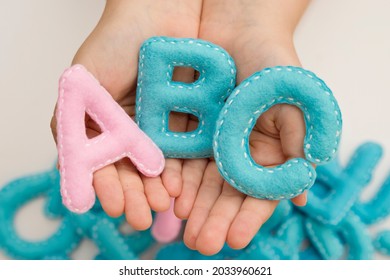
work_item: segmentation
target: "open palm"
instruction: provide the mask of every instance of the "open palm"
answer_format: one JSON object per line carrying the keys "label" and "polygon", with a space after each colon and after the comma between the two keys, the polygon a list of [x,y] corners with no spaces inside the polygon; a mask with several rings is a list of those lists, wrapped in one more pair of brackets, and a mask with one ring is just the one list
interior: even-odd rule
{"label": "open palm", "polygon": [[[233,57],[237,65],[238,83],[255,72],[267,67],[278,65],[300,65],[292,41],[292,34],[304,6],[280,0],[275,0],[268,7],[266,1],[230,1],[228,6],[225,0],[168,1],[156,0],[134,1],[130,0],[107,1],[105,10],[97,26],[78,51],[73,62],[83,64],[100,82],[130,116],[135,117],[135,97],[139,48],[143,41],[153,36],[190,37],[208,40],[226,49]],[[162,175],[155,178],[148,178],[139,174],[128,158],[94,172],[93,184],[103,208],[110,216],[119,216],[124,212],[130,225],[139,230],[148,228],[152,222],[151,210],[162,211],[169,209],[170,197],[175,197],[175,213],[179,218],[187,219],[184,240],[188,247],[198,250],[205,254],[213,254],[219,252],[226,240],[232,248],[241,248],[247,245],[262,225],[270,216],[277,205],[277,201],[262,200],[244,195],[225,182],[219,174],[213,159],[190,159],[186,160],[168,159]],[[259,118],[250,136],[251,155],[256,162],[264,166],[271,166],[282,163],[292,157],[303,157],[302,147],[305,127],[301,112],[296,107],[288,105],[275,105]],[[173,131],[190,131],[196,128],[196,121],[182,114],[172,114],[169,126]],[[185,82],[194,82],[194,71],[190,69],[183,69],[174,72],[174,79]],[[288,14],[279,16],[282,20],[270,28],[264,24],[269,17],[268,12],[280,13],[285,9]],[[86,123],[88,136],[93,137],[99,133],[99,127],[88,119]],[[292,200],[299,205],[303,205],[307,199],[304,194]],[[52,124],[53,135],[56,136],[56,121],[53,117]]]}
{"label": "open palm", "polygon": [[[184,240],[187,246],[207,255],[218,253],[226,241],[232,248],[242,248],[247,245],[262,225],[271,215],[277,205],[277,201],[262,200],[247,196],[236,190],[221,178],[214,161],[210,161],[205,168],[202,180],[196,192],[196,196],[188,197],[182,200],[193,201],[192,209],[188,215],[188,219],[184,236]],[[236,62],[238,74],[237,78],[238,84],[252,74],[264,68],[279,65],[300,65],[299,61],[293,46],[291,30],[285,31],[271,28],[262,24],[259,1],[239,1],[225,5],[224,1],[214,0],[206,0],[203,4],[202,17],[199,34],[200,38],[216,43],[228,51]],[[251,133],[249,142],[251,155],[258,164],[265,166],[272,166],[280,164],[293,157],[303,157],[303,141],[305,133],[305,126],[302,114],[298,108],[287,104],[273,106],[259,118]],[[303,205],[307,202],[304,194],[293,199],[294,204]],[[183,214],[181,209],[177,209],[177,213]]]}
{"label": "open palm", "polygon": [[[201,1],[168,1],[107,1],[104,12],[97,26],[79,49],[73,60],[73,64],[82,64],[93,74],[113,97],[132,118],[135,114],[135,98],[139,49],[143,41],[153,36],[197,37],[198,33],[201,5]],[[118,216],[125,212],[127,220],[135,229],[142,230],[148,228],[152,222],[151,209],[158,211],[163,211],[169,208],[171,196],[177,196],[181,191],[181,171],[182,161],[173,159],[167,160],[165,169],[160,177],[148,178],[140,174],[128,158],[124,158],[95,172],[93,178],[93,186],[104,210],[111,216]],[[187,117],[180,115],[172,115],[171,128],[182,132],[187,129]],[[96,136],[100,132],[100,128],[88,117],[86,123],[88,137]],[[194,76],[193,72],[185,70],[175,72],[175,79],[191,82]],[[54,137],[56,133],[56,121],[53,117],[52,126]]]}

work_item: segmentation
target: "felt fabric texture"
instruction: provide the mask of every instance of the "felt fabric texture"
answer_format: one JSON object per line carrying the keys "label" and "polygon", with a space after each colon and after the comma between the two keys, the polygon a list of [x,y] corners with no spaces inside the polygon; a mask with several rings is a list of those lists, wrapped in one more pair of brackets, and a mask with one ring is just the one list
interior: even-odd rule
{"label": "felt fabric texture", "polygon": [[324,166],[317,167],[318,178],[314,186],[308,193],[308,201],[306,206],[298,208],[309,216],[323,223],[335,225],[339,223],[349,212],[353,206],[358,200],[361,192],[370,181],[374,170],[378,163],[383,153],[381,146],[373,142],[366,142],[358,147],[346,166],[342,167],[338,160]]}
{"label": "felt fabric texture", "polygon": [[164,212],[160,212],[156,213],[155,221],[152,226],[152,234],[156,241],[160,243],[168,243],[173,241],[179,236],[182,225],[181,219],[177,218],[174,212],[174,198],[171,198],[170,208]]}
{"label": "felt fabric texture", "polygon": [[323,259],[321,257],[315,248],[311,246],[312,247],[309,247],[300,252],[299,259],[304,260],[319,260]]}
{"label": "felt fabric texture", "polygon": [[156,256],[158,260],[186,259],[199,260],[222,260],[226,259],[243,260],[247,260],[262,259],[266,260],[285,259],[298,259],[300,246],[305,236],[303,230],[302,216],[293,213],[291,203],[287,201],[282,201],[276,209],[274,213],[271,217],[265,224],[246,248],[238,250],[232,249],[226,244],[219,253],[211,256],[205,256],[196,251],[188,249],[183,242],[176,242],[165,245],[161,247]]}
{"label": "felt fabric texture", "polygon": [[357,201],[353,207],[354,212],[358,215],[363,222],[370,225],[378,222],[384,219],[390,215],[390,175],[388,175],[386,179],[382,185],[376,193],[374,197],[368,201],[365,202]]}
{"label": "felt fabric texture", "polygon": [[240,250],[236,250],[232,249],[226,245],[222,248],[220,252],[214,255],[208,256],[203,255],[198,252],[194,250],[189,249],[183,242],[176,242],[168,244],[161,247],[157,252],[156,256],[156,260],[227,260],[236,259],[243,252]]}
{"label": "felt fabric texture", "polygon": [[[359,198],[363,188],[369,184],[372,179],[373,172],[383,152],[379,144],[372,142],[366,142],[359,146],[346,166],[341,166],[338,160],[317,168],[317,180],[314,187],[309,190],[309,198],[308,203],[312,203],[310,211],[304,207],[295,207],[288,210],[289,201],[282,201],[269,220],[263,225],[258,234],[275,238],[288,244],[290,254],[277,255],[292,259],[296,258],[297,251],[291,250],[293,248],[298,251],[298,259],[373,259],[373,241],[369,234],[367,223],[380,221],[387,215],[389,206],[384,206],[388,198],[388,177],[373,199],[364,203],[360,202]],[[377,236],[374,247],[379,251],[386,254],[386,247],[390,238],[384,233]],[[312,201],[313,195],[318,199],[317,204]],[[376,201],[379,209],[374,211]],[[359,219],[359,216],[365,217],[367,221]],[[255,258],[256,252],[252,252],[252,257]],[[378,215],[379,211],[383,211],[383,215]],[[302,251],[302,243],[306,248]],[[348,189],[346,193],[341,190]],[[322,214],[327,212],[331,215]],[[304,225],[302,228],[302,220]]]}
{"label": "felt fabric texture", "polygon": [[280,259],[298,259],[301,245],[305,237],[302,216],[298,213],[292,211],[291,203],[287,201],[282,201],[271,217],[265,224],[246,248],[239,250],[234,250],[225,245],[220,252],[212,256],[204,256],[195,251],[188,249],[183,242],[179,242],[171,243],[161,247],[156,256],[156,259],[161,260],[184,259],[209,260],[238,259],[238,260],[261,259],[271,260]]}
{"label": "felt fabric texture", "polygon": [[211,256],[205,256],[196,251],[188,249],[183,242],[170,243],[160,248],[156,255],[156,260],[269,260],[292,259],[291,256],[290,247],[283,241],[266,236],[255,240],[247,248],[240,250],[235,250],[225,245],[219,253]]}
{"label": "felt fabric texture", "polygon": [[[336,100],[331,91],[322,80],[313,73],[298,67],[288,67],[276,66],[256,73],[241,83],[228,98],[219,116],[213,142],[215,160],[222,176],[234,187],[247,195],[259,198],[272,200],[289,199],[300,194],[313,185],[317,174],[310,163],[321,164],[331,161],[336,155],[340,140],[342,125],[341,113]],[[281,165],[271,168],[266,168],[256,163],[250,155],[249,142],[249,136],[258,118],[271,107],[282,103],[291,104],[298,107],[303,113],[306,125],[306,134],[304,142],[304,150],[307,160],[299,158],[292,159]]]}
{"label": "felt fabric texture", "polygon": [[251,242],[247,247],[243,249],[243,253],[236,259],[241,260],[289,260],[297,258],[297,254],[298,248],[291,247],[285,240],[276,238],[270,235],[257,234]]}
{"label": "felt fabric texture", "polygon": [[[74,65],[65,71],[61,77],[59,84],[59,93],[56,112],[57,124],[57,144],[61,177],[61,191],[64,205],[70,210],[77,213],[84,213],[92,207],[95,201],[95,194],[92,184],[92,178],[93,172],[124,157],[128,157],[140,172],[147,176],[158,176],[164,168],[164,159],[160,150],[145,133],[143,133],[126,113],[115,101],[111,96],[87,70],[81,65]],[[89,140],[85,131],[85,114],[89,115],[101,128],[103,133]]]}
{"label": "felt fabric texture", "polygon": [[42,259],[47,256],[67,254],[73,250],[80,242],[80,237],[76,232],[71,221],[70,217],[66,217],[62,220],[58,229],[50,236],[46,240],[34,241],[28,240],[19,235],[14,222],[16,214],[21,207],[40,196],[46,196],[49,190],[54,186],[59,183],[59,176],[54,169],[49,171],[22,177],[14,180],[4,186],[0,190],[0,246],[6,253],[9,256],[16,259]]}
{"label": "felt fabric texture", "polygon": [[[318,177],[314,187],[309,192],[307,206],[298,208],[307,218],[306,225],[312,225],[308,232],[310,238],[321,258],[336,259],[342,254],[344,259],[346,251],[348,254],[347,259],[372,259],[374,247],[377,251],[386,254],[386,242],[387,238],[385,232],[378,235],[374,242],[369,234],[368,225],[382,221],[390,213],[388,201],[389,197],[389,180],[388,176],[371,201],[361,202],[359,198],[362,192],[372,179],[372,175],[383,153],[383,148],[376,142],[367,142],[360,145],[356,150],[347,165],[343,167],[338,161],[317,168]],[[311,257],[306,254],[302,254],[302,257]]]}
{"label": "felt fabric texture", "polygon": [[348,249],[348,255],[347,259],[354,260],[365,260],[372,259],[374,251],[373,243],[371,238],[367,227],[362,222],[357,215],[351,212],[337,225],[337,230],[345,241],[346,243],[345,245]]}
{"label": "felt fabric texture", "polygon": [[291,249],[292,259],[299,259],[299,255],[301,246],[306,238],[306,234],[303,223],[304,219],[301,215],[290,215],[292,216],[284,220],[284,221],[277,230],[275,234],[275,237],[286,242]]}
{"label": "felt fabric texture", "polygon": [[337,234],[334,229],[317,221],[313,219],[306,219],[305,224],[306,230],[309,238],[311,242],[316,249],[320,253],[321,259],[330,260],[336,260],[341,258],[344,252],[344,246],[340,238]]}
{"label": "felt fabric texture", "polygon": [[131,247],[126,243],[124,238],[118,230],[118,223],[119,219],[115,220],[107,217],[102,211],[96,212],[89,211],[89,212],[81,215],[79,214],[70,214],[74,225],[80,234],[87,237],[94,242],[94,244],[98,247],[100,251],[96,258],[102,258],[115,260],[138,259],[138,257]]}
{"label": "felt fabric texture", "polygon": [[[10,257],[17,259],[31,259],[35,260],[48,259],[70,259],[72,253],[77,247],[83,238],[87,238],[93,241],[99,250],[98,259],[136,259],[155,242],[149,230],[140,232],[134,231],[127,234],[121,232],[121,226],[125,220],[123,216],[119,218],[109,218],[98,203],[86,214],[76,214],[66,209],[60,202],[60,175],[55,168],[48,171],[15,179],[0,189],[0,248]],[[44,216],[61,220],[59,228],[45,240],[33,241],[25,239],[19,235],[15,227],[14,219],[18,210],[31,201],[41,196],[45,196]],[[52,207],[57,202],[57,207]]]}
{"label": "felt fabric texture", "polygon": [[142,232],[135,231],[129,234],[125,234],[121,232],[120,228],[124,221],[125,220],[123,216],[119,218],[111,218],[106,215],[101,208],[82,214],[68,213],[72,217],[72,221],[78,233],[82,236],[92,240],[99,250],[99,254],[95,257],[96,259],[115,260],[126,260],[139,259],[139,255],[149,248],[154,242],[149,229]]}
{"label": "felt fabric texture", "polygon": [[[226,98],[231,92],[235,86],[236,71],[234,62],[228,53],[221,48],[211,43],[197,39],[178,39],[166,37],[152,37],[144,42],[140,50],[138,83],[137,88],[136,119],[141,129],[151,137],[162,150],[166,157],[185,158],[194,158],[209,157],[213,155],[212,140],[217,118]],[[194,115],[199,119],[199,124],[196,130],[189,132],[178,132],[170,131],[168,125],[170,112],[180,112]],[[175,67],[191,67],[200,73],[199,79],[192,83],[185,83],[172,80],[173,71]]]}
{"label": "felt fabric texture", "polygon": [[374,246],[377,251],[384,255],[390,256],[390,230],[386,230],[379,232],[374,241]]}
{"label": "felt fabric texture", "polygon": [[106,215],[100,205],[95,205],[91,210],[83,214],[77,214],[68,212],[68,215],[72,217],[72,221],[78,233],[83,236],[93,241],[95,245],[99,248],[99,253],[94,259],[115,260],[139,259],[139,256],[153,244],[155,243],[152,237],[150,230],[146,230],[141,232],[135,231],[128,233],[123,233],[121,230],[121,226],[126,223],[124,215],[118,218],[112,218]]}
{"label": "felt fabric texture", "polygon": [[[352,259],[371,259],[373,255],[373,243],[368,231],[368,227],[364,224],[354,212],[355,207],[349,207],[344,214],[340,216],[337,224],[333,225],[324,219],[318,219],[304,211],[298,211],[299,207],[292,206],[290,201],[281,201],[272,216],[262,227],[250,244],[245,248],[239,251],[234,255],[224,249],[217,255],[207,258],[191,251],[181,243],[170,244],[162,248],[157,255],[159,259],[236,259],[244,260],[253,259],[304,259],[308,260],[319,259],[329,259],[334,260],[347,258]],[[337,200],[337,196],[328,195],[336,191],[325,183],[332,185],[334,178],[341,176],[343,180],[358,180],[367,185],[371,178],[372,169],[377,163],[381,150],[380,146],[374,143],[365,143],[358,148],[347,167],[342,167],[337,161],[318,168],[318,179],[322,180],[321,185],[317,185],[308,192],[316,191],[316,195],[325,201],[335,199]],[[376,242],[376,248],[385,254],[388,239],[379,235]]]}
{"label": "felt fabric texture", "polygon": [[[299,259],[302,245],[306,238],[306,234],[303,223],[304,217],[292,209],[292,204],[288,201],[282,201],[272,216],[260,230],[257,234],[257,240],[267,240],[262,246],[263,248],[259,251],[270,250],[276,259]],[[263,259],[262,255],[256,249],[256,252],[251,252],[251,259]],[[269,223],[274,225],[271,227],[266,224]],[[249,249],[252,243],[253,242],[245,249]]]}
{"label": "felt fabric texture", "polygon": [[[188,249],[183,242],[171,243],[162,247],[156,255],[156,259],[161,260],[183,259],[210,260],[234,259],[241,260],[280,260],[299,259],[314,260],[318,259],[335,260],[344,258],[347,252],[346,258],[353,260],[358,259],[372,259],[373,255],[373,244],[367,228],[354,213],[350,213],[336,226],[331,226],[320,222],[308,217],[304,217],[301,213],[296,212],[290,217],[277,227],[275,233],[258,233],[246,248],[239,250],[233,250],[225,246],[218,254],[211,256],[204,256],[195,251]],[[388,246],[390,238],[382,234],[376,243],[381,245],[382,252],[386,252],[384,248]],[[302,244],[308,241],[307,248],[302,250]]]}
{"label": "felt fabric texture", "polygon": [[264,233],[275,232],[285,220],[289,219],[293,214],[293,207],[289,200],[283,200],[278,203],[278,204],[270,218],[262,225],[259,232]]}
{"label": "felt fabric texture", "polygon": [[[4,251],[8,256],[18,259],[70,259],[72,253],[82,239],[87,238],[95,243],[99,251],[94,259],[137,259],[156,242],[150,230],[139,232],[124,229],[125,217],[111,218],[106,215],[98,202],[85,214],[72,213],[61,204],[60,187],[60,177],[58,171],[54,168],[45,172],[16,179],[0,188],[0,251]],[[238,259],[243,260],[258,259],[369,259],[373,257],[374,248],[382,254],[390,255],[390,231],[385,230],[377,235],[374,242],[369,234],[368,224],[373,221],[377,222],[385,218],[382,214],[379,219],[376,211],[363,211],[359,207],[369,205],[378,200],[378,207],[388,214],[388,210],[382,201],[386,201],[388,178],[371,201],[361,203],[357,198],[341,217],[336,224],[332,225],[325,219],[319,219],[286,200],[280,202],[273,215],[263,226],[249,245],[241,250],[234,250],[225,245],[219,253],[213,256],[203,256],[197,252],[189,249],[181,242],[163,244],[155,257],[157,259],[198,259],[207,260]],[[310,189],[309,193],[313,192],[326,203],[334,198],[337,203],[337,196],[329,195],[339,191],[333,183],[339,176],[346,182],[353,179],[366,186],[371,179],[371,175],[381,153],[381,147],[375,143],[366,143],[360,146],[346,167],[341,166],[337,161],[318,168],[317,180],[321,179],[321,183]],[[46,198],[44,213],[48,218],[54,217],[61,220],[61,224],[57,231],[45,240],[35,241],[26,240],[18,235],[14,223],[15,213],[27,203],[39,196]],[[365,222],[359,216],[367,218]],[[333,204],[329,204],[329,211]],[[362,188],[358,188],[361,194]]]}
{"label": "felt fabric texture", "polygon": [[107,219],[98,219],[93,228],[91,234],[92,239],[99,248],[104,255],[105,258],[112,260],[129,260],[138,259],[137,253],[136,255],[130,246],[126,243],[124,238],[119,234],[117,228]]}

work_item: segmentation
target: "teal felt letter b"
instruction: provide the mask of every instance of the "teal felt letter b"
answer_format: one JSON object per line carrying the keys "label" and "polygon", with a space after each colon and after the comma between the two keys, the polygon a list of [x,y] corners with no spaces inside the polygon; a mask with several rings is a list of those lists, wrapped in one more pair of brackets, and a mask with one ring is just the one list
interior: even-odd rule
{"label": "teal felt letter b", "polygon": [[[160,148],[166,157],[189,158],[211,157],[213,155],[212,140],[218,116],[226,98],[234,90],[236,72],[234,62],[227,52],[215,45],[201,40],[191,39],[177,39],[165,37],[153,37],[144,42],[141,47],[139,65],[136,108],[137,122],[142,130],[149,135]],[[178,132],[170,131],[168,125],[170,112],[180,112],[194,115],[199,119],[199,124],[196,130],[189,132]],[[192,83],[185,83],[172,80],[173,71],[175,67],[191,67],[200,73],[199,79]]]}

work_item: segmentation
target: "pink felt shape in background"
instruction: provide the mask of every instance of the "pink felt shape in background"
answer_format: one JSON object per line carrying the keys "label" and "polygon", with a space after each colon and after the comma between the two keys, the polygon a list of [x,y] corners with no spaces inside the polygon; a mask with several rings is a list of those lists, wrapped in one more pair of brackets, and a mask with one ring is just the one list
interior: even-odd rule
{"label": "pink felt shape in background", "polygon": [[171,202],[170,207],[167,211],[163,212],[156,213],[156,218],[153,224],[152,229],[152,235],[158,242],[163,243],[168,243],[173,241],[177,238],[180,233],[182,222],[174,213],[174,198],[171,198]]}
{"label": "pink felt shape in background", "polygon": [[[162,152],[144,132],[140,130],[135,123],[91,74],[81,65],[74,65],[65,71],[60,79],[56,114],[57,122],[57,142],[61,179],[61,192],[63,203],[71,212],[82,213],[88,211],[95,203],[95,192],[92,184],[93,172],[122,158],[128,157],[140,172],[149,177],[158,176],[163,170],[165,161]],[[85,124],[85,114],[89,115],[99,126],[102,133],[91,139],[87,138]]]}

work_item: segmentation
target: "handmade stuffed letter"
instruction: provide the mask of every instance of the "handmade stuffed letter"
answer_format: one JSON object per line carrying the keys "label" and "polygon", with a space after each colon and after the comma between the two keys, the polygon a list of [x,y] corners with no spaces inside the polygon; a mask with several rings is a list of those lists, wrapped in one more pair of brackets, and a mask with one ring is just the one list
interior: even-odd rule
{"label": "handmade stuffed letter", "polygon": [[[386,216],[389,212],[388,208],[388,204],[390,197],[386,193],[386,186],[383,190],[384,192],[379,192],[380,198],[372,201],[367,201],[364,203],[358,202],[363,190],[370,182],[374,172],[383,154],[383,149],[379,144],[372,142],[366,142],[358,147],[344,168],[341,164],[338,158],[331,163],[321,166],[316,169],[318,176],[316,181],[310,192],[308,192],[308,201],[306,206],[299,208],[307,215],[316,220],[326,224],[336,225],[353,209],[363,221],[367,223],[369,216],[374,217]],[[385,203],[386,207],[381,206]],[[376,209],[374,212],[370,209]],[[374,214],[378,212],[379,216]]]}
{"label": "handmade stuffed letter", "polygon": [[[301,68],[295,67],[276,67],[266,69],[253,75],[241,83],[228,98],[219,116],[213,142],[215,160],[221,174],[229,183],[240,191],[251,196],[273,200],[288,199],[298,195],[313,185],[316,175],[315,171],[310,162],[317,164],[329,162],[336,154],[338,148],[342,125],[341,114],[337,103],[330,90],[324,83],[312,73]],[[256,163],[251,157],[249,147],[249,136],[258,118],[271,107],[281,103],[293,104],[302,110],[306,125],[306,132],[304,150],[307,160],[300,158],[291,159],[282,165],[270,168],[266,168]]]}
{"label": "handmade stuffed letter", "polygon": [[4,250],[9,256],[18,259],[40,259],[51,256],[70,253],[79,243],[81,239],[77,233],[69,216],[62,219],[58,229],[45,240],[30,240],[23,237],[18,230],[15,221],[17,215],[20,209],[27,204],[37,198],[43,196],[48,196],[51,189],[55,189],[58,184],[58,175],[54,169],[46,172],[33,175],[25,176],[16,179],[4,186],[0,186],[0,248]]}
{"label": "handmade stuffed letter", "polygon": [[153,224],[151,232],[156,241],[163,243],[168,243],[173,241],[179,236],[182,224],[182,220],[176,217],[174,213],[174,200],[172,197],[170,207],[166,212],[160,212],[156,213],[155,220]]}
{"label": "handmade stuffed letter", "polygon": [[[144,42],[140,51],[136,112],[137,121],[141,129],[151,137],[162,150],[166,157],[189,158],[211,157],[213,153],[212,140],[217,118],[226,98],[231,92],[235,86],[235,78],[236,72],[234,62],[227,52],[217,46],[205,41],[193,39],[178,39],[163,37],[153,37]],[[199,121],[198,129],[190,132],[174,132],[169,130],[168,124],[170,112],[180,112],[195,115]],[[173,71],[175,67],[189,67],[199,71],[199,79],[192,83],[177,82],[172,80]]]}
{"label": "handmade stuffed letter", "polygon": [[[56,114],[57,120],[57,141],[61,178],[61,192],[64,205],[71,211],[81,213],[85,212],[91,208],[95,201],[95,194],[92,184],[92,178],[93,172],[124,157],[128,157],[142,174],[149,176],[156,176],[160,174],[164,166],[164,158],[158,147],[143,133],[126,113],[114,100],[111,96],[87,70],[82,65],[75,65],[65,71],[60,80],[59,91]],[[100,126],[102,133],[91,139],[87,137],[85,129],[85,114],[87,114]]]}

